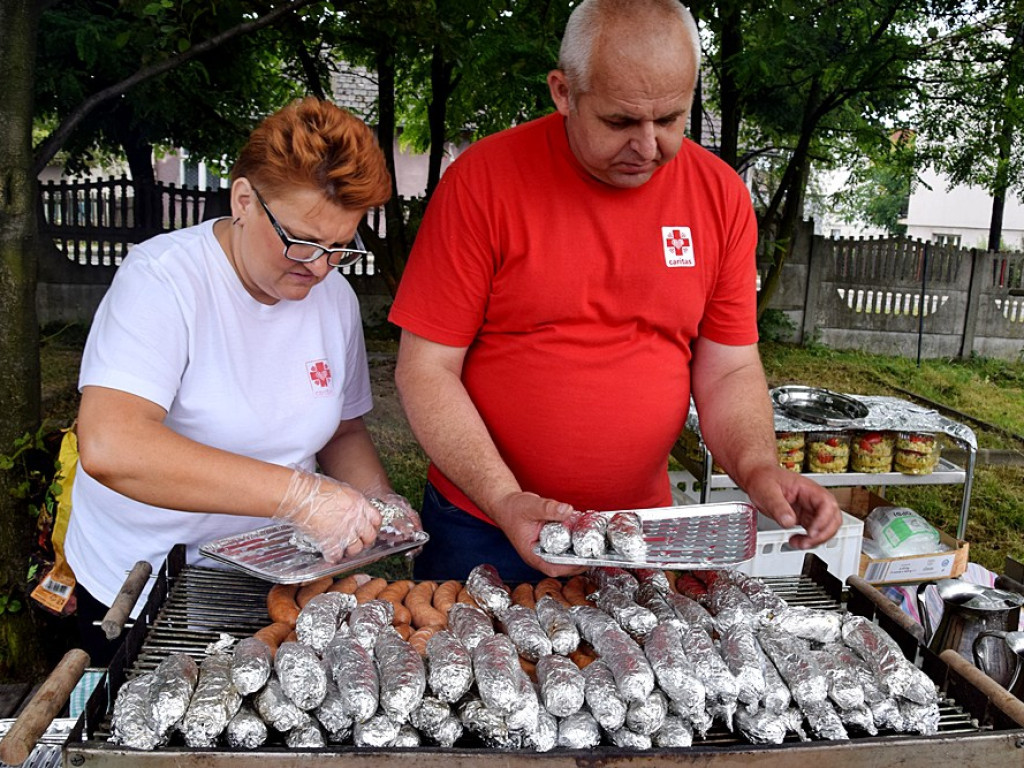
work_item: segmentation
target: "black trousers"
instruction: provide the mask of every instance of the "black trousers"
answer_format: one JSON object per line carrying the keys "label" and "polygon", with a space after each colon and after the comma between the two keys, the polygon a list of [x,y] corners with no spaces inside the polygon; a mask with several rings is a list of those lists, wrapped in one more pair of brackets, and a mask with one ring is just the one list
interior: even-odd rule
{"label": "black trousers", "polygon": [[106,635],[99,625],[109,608],[89,593],[82,585],[78,584],[75,588],[77,604],[76,616],[79,639],[78,646],[89,654],[91,667],[107,667],[115,652],[123,640],[123,635],[112,641],[106,639]]}

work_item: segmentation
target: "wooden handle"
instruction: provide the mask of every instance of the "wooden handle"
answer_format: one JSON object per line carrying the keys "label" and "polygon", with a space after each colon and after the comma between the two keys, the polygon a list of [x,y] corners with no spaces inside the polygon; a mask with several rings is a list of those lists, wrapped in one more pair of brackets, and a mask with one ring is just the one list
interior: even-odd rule
{"label": "wooden handle", "polygon": [[986,697],[988,701],[1019,726],[1024,727],[1024,703],[987,675],[964,658],[954,649],[945,649],[938,657],[968,683]]}
{"label": "wooden handle", "polygon": [[914,638],[925,645],[925,628],[900,609],[897,605],[887,598],[871,584],[859,576],[851,575],[847,579],[848,586],[855,588],[874,605],[878,612],[906,631]]}
{"label": "wooden handle", "polygon": [[136,603],[152,572],[152,565],[146,561],[138,561],[133,567],[127,577],[113,603],[101,622],[101,626],[108,641],[119,637]]}
{"label": "wooden handle", "polygon": [[27,759],[40,738],[66,703],[90,661],[88,654],[80,649],[71,649],[63,658],[23,710],[0,743],[0,761],[13,766],[19,765]]}

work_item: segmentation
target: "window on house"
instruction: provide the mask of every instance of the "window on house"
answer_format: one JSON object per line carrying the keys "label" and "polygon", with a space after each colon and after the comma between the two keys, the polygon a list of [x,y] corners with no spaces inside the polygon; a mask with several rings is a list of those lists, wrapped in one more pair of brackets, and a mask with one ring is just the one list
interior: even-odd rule
{"label": "window on house", "polygon": [[933,233],[932,238],[932,242],[937,245],[943,246],[958,247],[960,246],[961,236],[958,234],[953,234]]}

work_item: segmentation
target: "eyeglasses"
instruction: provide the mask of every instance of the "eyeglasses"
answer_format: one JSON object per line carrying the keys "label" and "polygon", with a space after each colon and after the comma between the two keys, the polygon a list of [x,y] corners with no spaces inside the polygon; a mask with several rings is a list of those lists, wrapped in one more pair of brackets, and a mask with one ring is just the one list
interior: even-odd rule
{"label": "eyeglasses", "polygon": [[[370,254],[362,248],[332,248],[313,242],[293,238],[288,235],[275,217],[257,189],[253,186],[253,191],[268,217],[271,224],[284,245],[284,256],[290,260],[301,263],[310,263],[314,262],[326,254],[328,264],[332,267],[345,267],[353,264]],[[354,241],[359,247],[363,245],[362,241],[357,232]]]}

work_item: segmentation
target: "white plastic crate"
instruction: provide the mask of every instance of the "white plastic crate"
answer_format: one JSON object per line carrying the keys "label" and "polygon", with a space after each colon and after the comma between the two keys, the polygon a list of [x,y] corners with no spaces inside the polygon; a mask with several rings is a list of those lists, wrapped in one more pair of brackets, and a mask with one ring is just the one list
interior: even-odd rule
{"label": "white plastic crate", "polygon": [[775,521],[763,515],[758,518],[757,552],[752,560],[738,566],[738,570],[753,576],[786,576],[799,575],[802,570],[805,554],[814,553],[827,564],[829,572],[844,582],[848,576],[858,574],[864,522],[843,510],[843,522],[835,536],[823,544],[808,550],[801,550],[791,547],[788,540],[794,531],[781,528]]}

